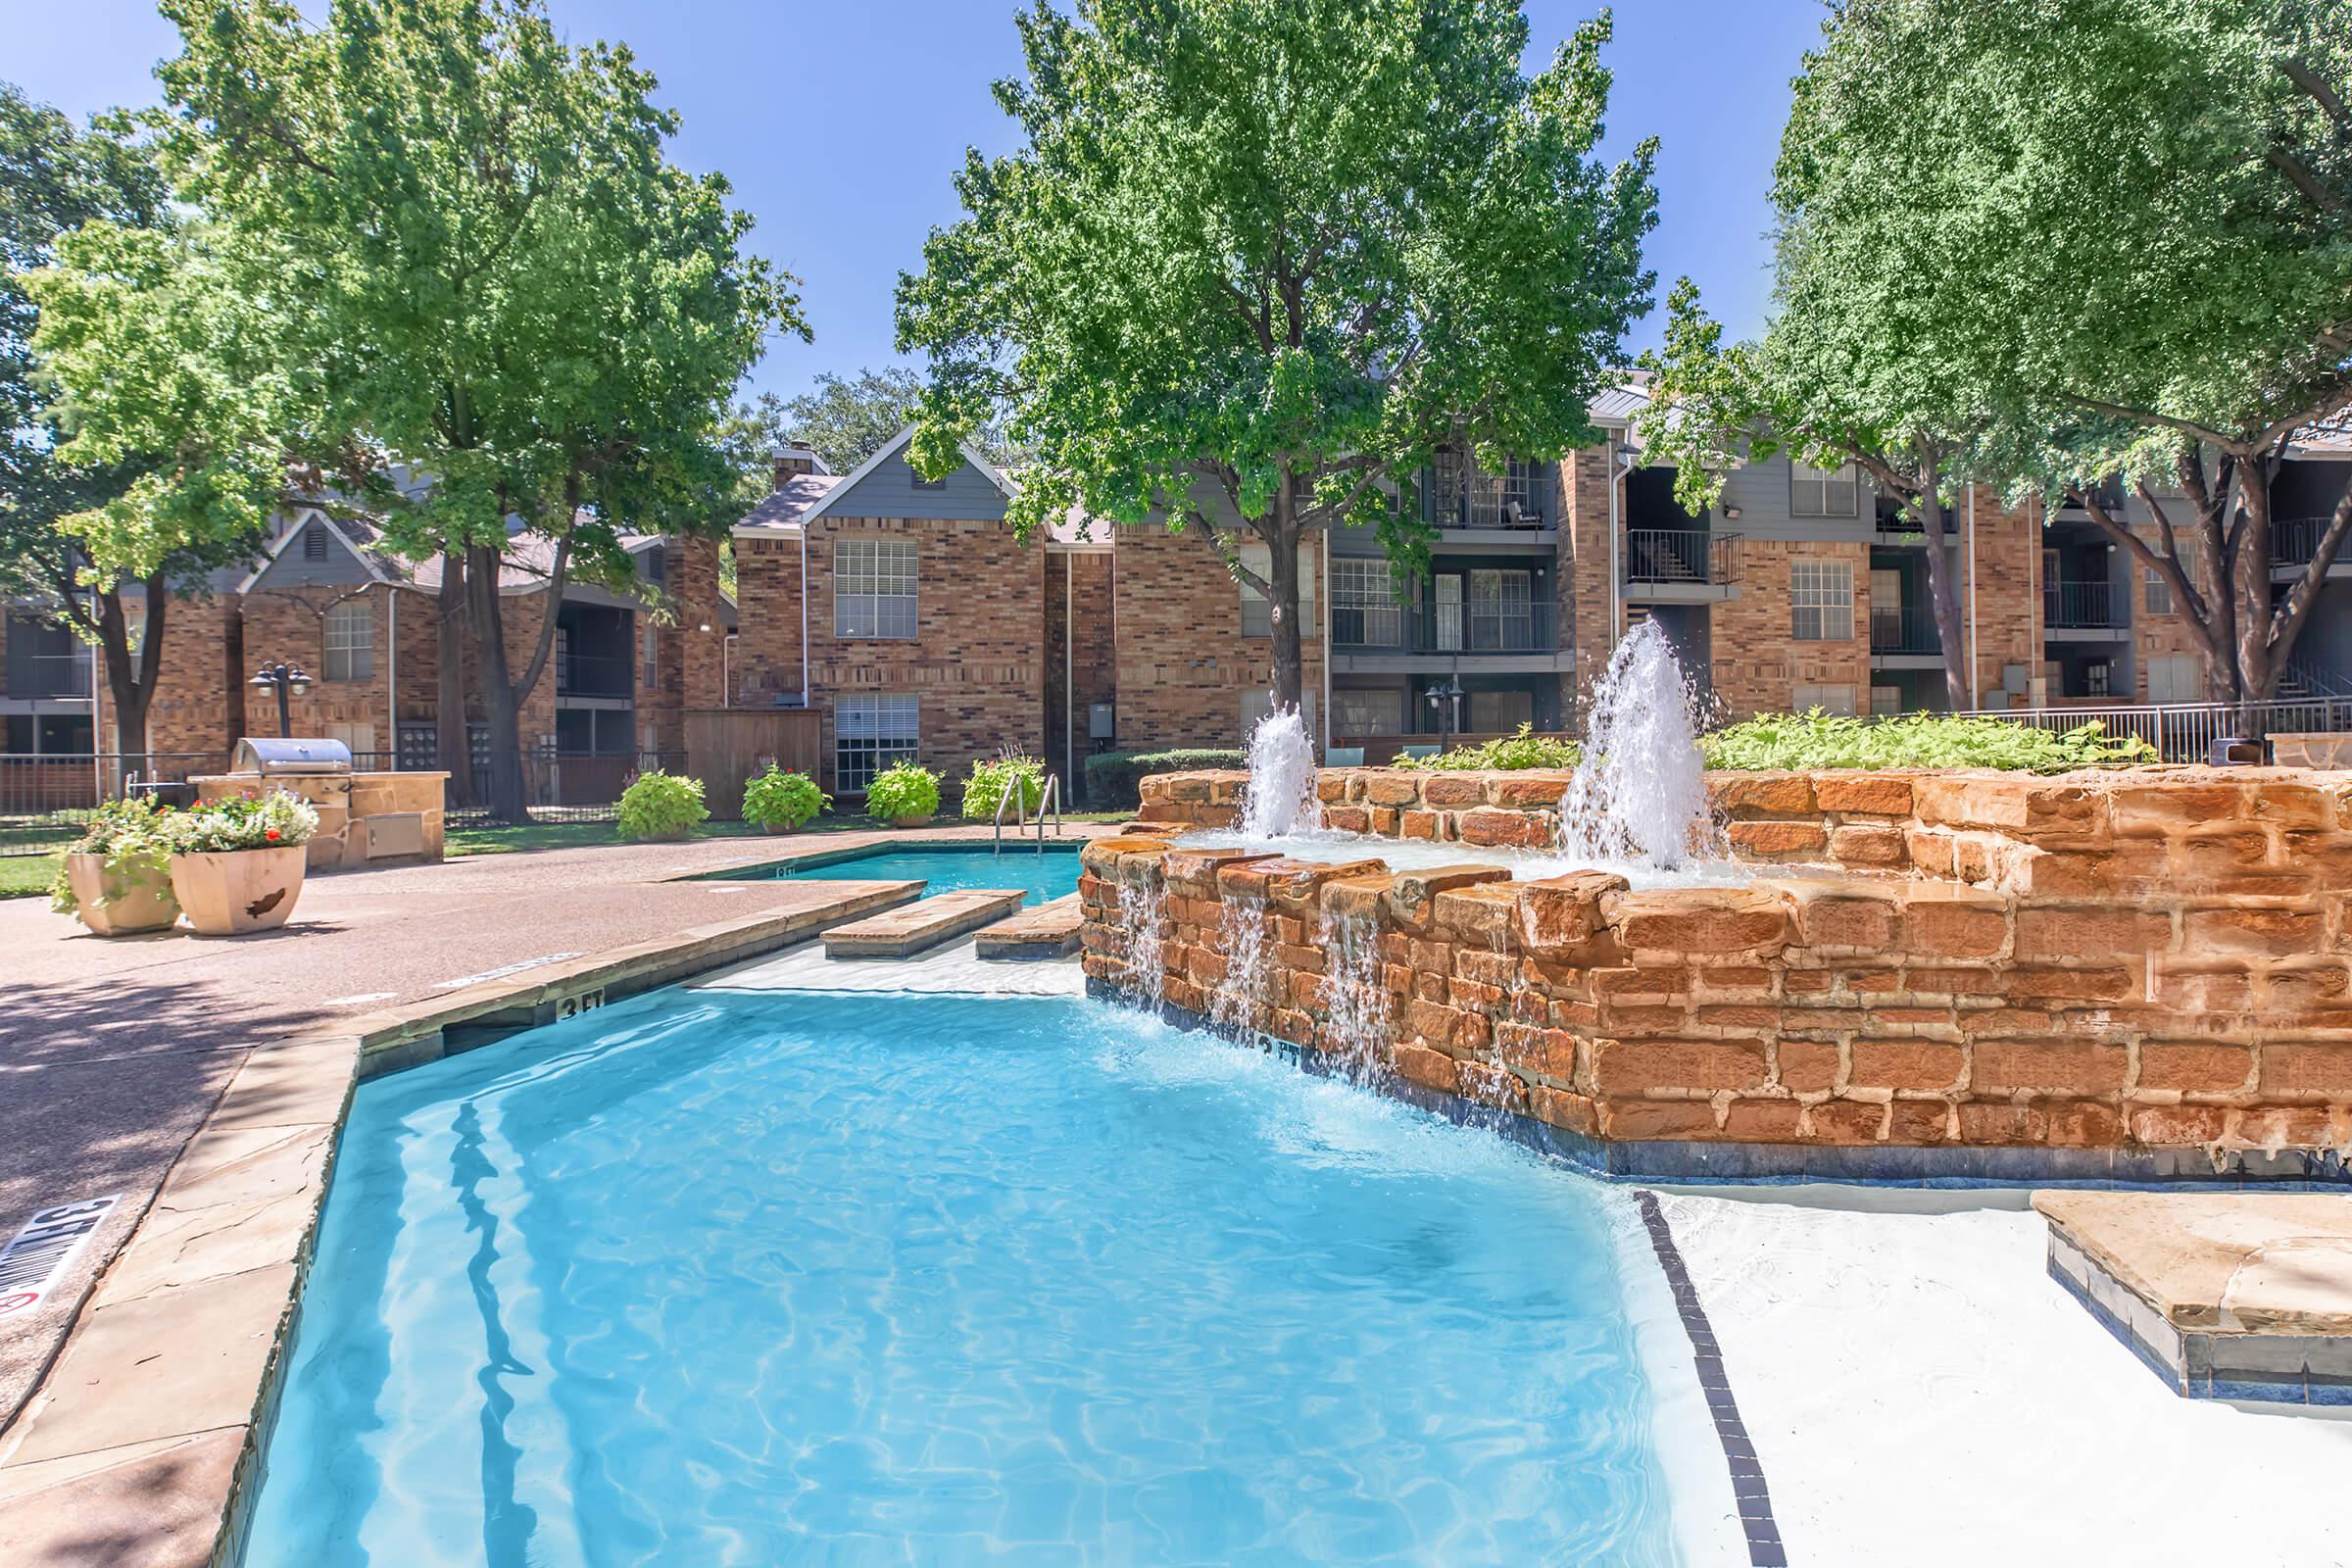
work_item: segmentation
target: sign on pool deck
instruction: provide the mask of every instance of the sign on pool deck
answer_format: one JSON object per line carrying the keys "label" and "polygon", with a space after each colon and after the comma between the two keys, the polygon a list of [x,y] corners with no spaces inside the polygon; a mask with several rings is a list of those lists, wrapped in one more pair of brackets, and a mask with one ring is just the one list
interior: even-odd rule
{"label": "sign on pool deck", "polygon": [[27,1311],[39,1304],[120,1200],[120,1194],[59,1205],[37,1211],[0,1251],[0,1322]]}

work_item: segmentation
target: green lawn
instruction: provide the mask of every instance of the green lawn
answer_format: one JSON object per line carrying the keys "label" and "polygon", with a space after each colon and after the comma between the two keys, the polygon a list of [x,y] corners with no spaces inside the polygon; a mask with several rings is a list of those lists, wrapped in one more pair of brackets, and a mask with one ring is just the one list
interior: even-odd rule
{"label": "green lawn", "polygon": [[46,896],[51,881],[62,862],[62,853],[37,856],[0,856],[0,899],[38,896]]}

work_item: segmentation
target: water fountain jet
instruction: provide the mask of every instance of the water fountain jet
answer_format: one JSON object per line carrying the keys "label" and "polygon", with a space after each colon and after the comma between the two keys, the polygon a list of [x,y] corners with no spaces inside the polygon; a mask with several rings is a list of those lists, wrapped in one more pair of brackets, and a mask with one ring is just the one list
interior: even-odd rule
{"label": "water fountain jet", "polygon": [[1655,621],[1643,621],[1621,640],[1595,689],[1583,751],[1561,808],[1560,849],[1588,862],[1630,862],[1659,870],[1674,871],[1704,853],[1712,828],[1694,714],[1696,702],[1667,635]]}

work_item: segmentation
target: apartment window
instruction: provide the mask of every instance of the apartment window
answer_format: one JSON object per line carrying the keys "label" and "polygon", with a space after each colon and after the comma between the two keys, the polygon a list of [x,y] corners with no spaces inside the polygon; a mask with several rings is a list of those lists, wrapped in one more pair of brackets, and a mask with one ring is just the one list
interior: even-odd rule
{"label": "apartment window", "polygon": [[650,617],[641,616],[639,634],[640,684],[644,689],[651,690],[659,687],[658,631]]}
{"label": "apartment window", "polygon": [[843,697],[835,703],[836,743],[835,789],[852,794],[865,790],[876,774],[901,761],[915,760],[919,743],[919,700],[913,695],[867,694]]}
{"label": "apartment window", "polygon": [[1332,564],[1332,630],[1335,645],[1394,648],[1402,642],[1402,608],[1396,599],[1394,570],[1386,559],[1334,558]]}
{"label": "apartment window", "polygon": [[2101,660],[2088,662],[2085,666],[2085,695],[2096,697],[2106,697],[2112,695],[2111,675],[2112,662]]}
{"label": "apartment window", "polygon": [[1514,569],[1474,569],[1470,574],[1470,647],[1475,650],[1529,650],[1536,646],[1532,572]]}
{"label": "apartment window", "polygon": [[1342,689],[1332,692],[1334,733],[1341,737],[1398,735],[1406,732],[1405,715],[1405,693],[1397,689]]}
{"label": "apartment window", "polygon": [[1790,514],[1794,516],[1836,517],[1857,516],[1859,512],[1859,480],[1855,466],[1849,464],[1834,469],[1822,469],[1792,461]]}
{"label": "apartment window", "polygon": [[1818,709],[1829,714],[1851,716],[1855,713],[1855,687],[1850,684],[1799,684],[1791,688],[1791,710],[1800,713]]}
{"label": "apartment window", "polygon": [[[1312,545],[1301,543],[1298,547],[1298,585],[1301,637],[1315,636],[1318,625],[1315,599],[1315,570]],[[1271,637],[1271,605],[1247,583],[1240,584],[1240,594],[1243,635],[1249,637]],[[1270,549],[1261,543],[1245,542],[1240,549],[1241,562],[1248,569],[1270,581]]]}
{"label": "apartment window", "polygon": [[2179,704],[2200,702],[2204,697],[2203,659],[2196,655],[2151,656],[2146,662],[2146,699],[2153,704]]}
{"label": "apartment window", "polygon": [[2145,612],[2151,615],[2175,613],[2175,603],[2169,582],[2155,568],[2143,566]]}
{"label": "apartment window", "polygon": [[1874,715],[1893,715],[1903,710],[1903,692],[1900,686],[1875,686],[1870,687],[1870,712]]}
{"label": "apartment window", "polygon": [[835,544],[835,633],[841,637],[911,639],[916,635],[916,596],[917,547],[912,540],[841,540]]}
{"label": "apartment window", "polygon": [[[1851,563],[1839,561],[1799,561],[1791,563],[1792,636],[1797,640],[1841,640],[1853,637],[1853,578]],[[1851,692],[1848,688],[1846,711],[1851,712]]]}
{"label": "apartment window", "polygon": [[325,617],[323,678],[328,681],[353,681],[372,678],[373,617],[371,606],[366,598],[342,601],[330,607]]}
{"label": "apartment window", "polygon": [[1494,733],[1512,733],[1522,724],[1532,724],[1534,717],[1533,695],[1530,691],[1474,691],[1469,694],[1469,727],[1473,732]]}

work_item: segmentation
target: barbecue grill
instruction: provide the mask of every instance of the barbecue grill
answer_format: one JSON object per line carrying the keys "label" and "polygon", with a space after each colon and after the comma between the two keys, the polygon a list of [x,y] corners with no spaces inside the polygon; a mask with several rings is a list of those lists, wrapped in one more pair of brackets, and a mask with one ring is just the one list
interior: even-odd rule
{"label": "barbecue grill", "polygon": [[233,752],[229,771],[232,775],[288,776],[324,776],[347,775],[352,772],[352,755],[345,742],[321,738],[246,738],[241,740]]}

